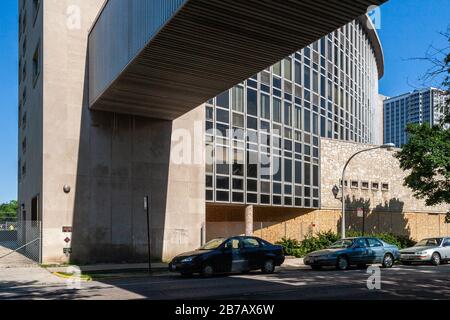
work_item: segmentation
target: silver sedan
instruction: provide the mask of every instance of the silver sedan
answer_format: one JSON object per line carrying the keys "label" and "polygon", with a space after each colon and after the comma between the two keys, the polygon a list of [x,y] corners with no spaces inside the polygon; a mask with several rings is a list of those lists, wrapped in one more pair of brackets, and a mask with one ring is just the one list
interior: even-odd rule
{"label": "silver sedan", "polygon": [[422,240],[413,247],[401,250],[400,253],[401,253],[400,260],[403,264],[408,265],[418,262],[425,263],[431,263],[437,266],[444,262],[450,261],[450,238],[438,237],[436,238],[430,238]]}

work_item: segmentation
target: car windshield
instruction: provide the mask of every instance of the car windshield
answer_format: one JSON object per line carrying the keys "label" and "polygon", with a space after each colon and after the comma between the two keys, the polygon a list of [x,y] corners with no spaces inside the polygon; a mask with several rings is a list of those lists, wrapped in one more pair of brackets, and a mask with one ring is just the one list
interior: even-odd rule
{"label": "car windshield", "polygon": [[223,244],[226,239],[222,238],[218,238],[210,241],[200,248],[199,250],[212,250],[216,249],[222,244]]}
{"label": "car windshield", "polygon": [[332,249],[345,249],[351,247],[353,243],[353,240],[349,239],[342,239],[344,240],[340,240],[332,244],[329,248]]}
{"label": "car windshield", "polygon": [[426,239],[422,240],[416,244],[416,247],[423,246],[439,246],[442,240],[442,238],[429,238],[431,239]]}

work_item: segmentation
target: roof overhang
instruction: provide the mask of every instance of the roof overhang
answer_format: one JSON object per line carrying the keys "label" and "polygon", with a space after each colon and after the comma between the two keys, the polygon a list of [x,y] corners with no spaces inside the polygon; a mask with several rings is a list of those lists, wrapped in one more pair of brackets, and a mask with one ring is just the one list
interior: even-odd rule
{"label": "roof overhang", "polygon": [[137,0],[131,1],[109,0],[105,4],[89,35],[89,105],[93,109],[171,120],[176,118],[296,51],[308,45],[366,13],[370,6],[381,4],[387,0],[288,0],[284,1],[262,0],[154,0]]}

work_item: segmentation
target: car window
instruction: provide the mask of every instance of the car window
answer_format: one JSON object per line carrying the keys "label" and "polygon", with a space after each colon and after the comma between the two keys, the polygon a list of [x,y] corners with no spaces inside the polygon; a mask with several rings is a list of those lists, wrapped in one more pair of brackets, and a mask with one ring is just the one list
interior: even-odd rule
{"label": "car window", "polygon": [[239,239],[230,239],[230,240],[226,242],[225,247],[227,249],[233,249],[233,250],[241,248],[240,247],[240,243]]}
{"label": "car window", "polygon": [[252,238],[246,238],[244,239],[243,240],[243,246],[246,248],[259,248],[260,246],[259,242],[256,239]]}
{"label": "car window", "polygon": [[445,239],[444,243],[443,244],[444,247],[449,247],[450,245],[450,239]]}
{"label": "car window", "polygon": [[347,239],[342,239],[344,240],[340,240],[332,244],[329,248],[332,249],[345,249],[351,247],[353,244],[353,240]]}
{"label": "car window", "polygon": [[200,250],[213,250],[218,248],[218,247],[226,240],[222,238],[218,238],[210,241],[200,248]]}
{"label": "car window", "polygon": [[365,239],[361,238],[359,239],[357,239],[356,242],[356,246],[363,247],[367,247],[367,243]]}
{"label": "car window", "polygon": [[427,239],[421,240],[418,244],[417,242],[416,246],[439,246],[442,240],[442,238],[429,238],[431,239]]}
{"label": "car window", "polygon": [[383,247],[383,244],[378,240],[373,238],[369,238],[367,239],[369,246],[370,247],[372,248],[377,247]]}

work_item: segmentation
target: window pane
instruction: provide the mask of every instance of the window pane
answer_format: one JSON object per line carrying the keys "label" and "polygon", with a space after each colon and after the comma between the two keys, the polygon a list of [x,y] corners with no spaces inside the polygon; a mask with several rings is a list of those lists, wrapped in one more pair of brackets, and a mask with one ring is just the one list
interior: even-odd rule
{"label": "window pane", "polygon": [[224,202],[228,202],[229,200],[229,192],[218,191],[216,194],[216,200],[219,201]]}
{"label": "window pane", "polygon": [[247,95],[247,113],[254,116],[257,116],[257,92],[253,90],[249,89],[248,88]]}
{"label": "window pane", "polygon": [[269,96],[265,94],[261,94],[261,118],[263,118],[269,120],[270,120],[270,96]]}
{"label": "window pane", "polygon": [[273,101],[273,121],[276,122],[281,123],[281,101],[278,99],[274,98]]}
{"label": "window pane", "polygon": [[241,128],[244,128],[244,115],[235,113],[233,113],[233,126]]}
{"label": "window pane", "polygon": [[217,106],[219,106],[225,108],[229,108],[229,91],[225,91],[227,92],[224,92],[217,97],[217,103],[216,101]]}
{"label": "window pane", "polygon": [[290,103],[285,103],[284,110],[284,119],[285,125],[290,126],[292,125],[292,107]]}
{"label": "window pane", "polygon": [[276,63],[273,67],[273,73],[276,75],[281,77],[281,62]]}
{"label": "window pane", "polygon": [[230,181],[229,177],[223,177],[219,176],[217,177],[216,178],[216,188],[219,189],[224,189],[228,190],[230,187],[229,185]]}
{"label": "window pane", "polygon": [[304,124],[304,130],[307,132],[311,132],[311,126],[310,111],[305,109],[304,112],[304,120],[303,118]]}
{"label": "window pane", "polygon": [[292,182],[292,160],[288,159],[285,159],[285,166],[284,170],[285,174],[285,182]]}
{"label": "window pane", "polygon": [[311,185],[311,168],[309,163],[305,163],[304,166],[304,180],[305,178],[304,184],[307,185]]}
{"label": "window pane", "polygon": [[216,111],[217,121],[229,124],[229,112],[221,109],[216,109]]}
{"label": "window pane", "polygon": [[295,82],[300,85],[301,84],[302,68],[301,63],[299,62],[295,62]]}
{"label": "window pane", "polygon": [[291,58],[288,58],[284,59],[284,66],[285,78],[289,80],[292,80],[292,62]]}
{"label": "window pane", "polygon": [[302,183],[302,166],[301,162],[296,161],[295,164],[295,183],[300,184]]}
{"label": "window pane", "polygon": [[233,110],[240,112],[243,112],[244,110],[244,94],[243,90],[245,90],[241,87],[235,87],[233,90]]}

